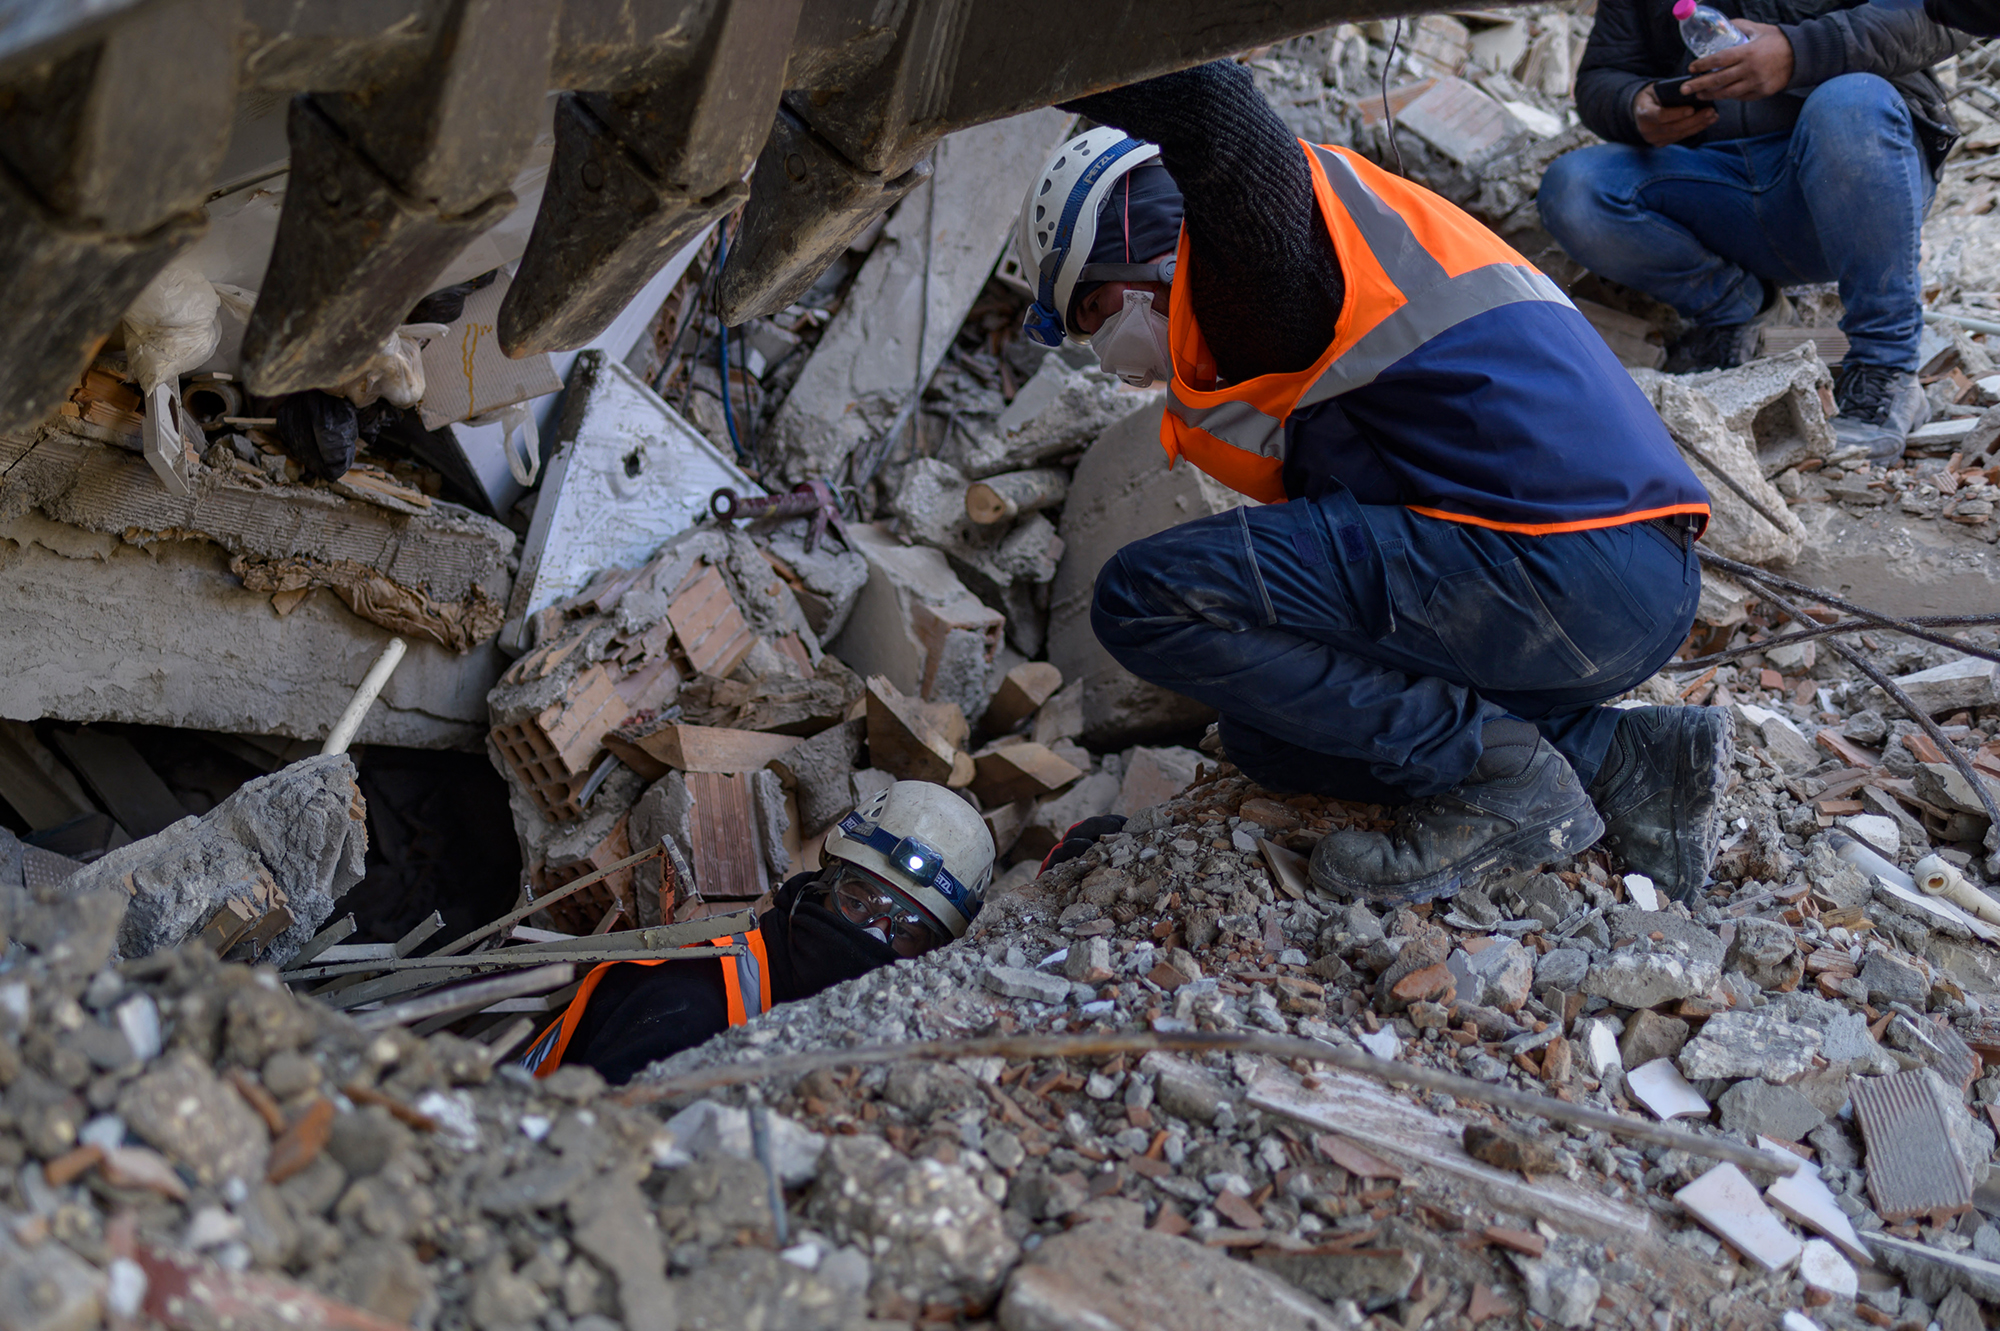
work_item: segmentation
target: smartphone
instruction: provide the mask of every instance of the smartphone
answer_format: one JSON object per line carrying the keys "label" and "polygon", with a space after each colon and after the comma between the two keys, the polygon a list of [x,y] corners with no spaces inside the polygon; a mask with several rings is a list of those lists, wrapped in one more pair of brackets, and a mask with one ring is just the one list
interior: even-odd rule
{"label": "smartphone", "polygon": [[1653,94],[1661,107],[1693,107],[1707,109],[1715,105],[1712,101],[1687,94],[1683,90],[1689,76],[1680,76],[1672,78],[1659,80],[1652,85]]}

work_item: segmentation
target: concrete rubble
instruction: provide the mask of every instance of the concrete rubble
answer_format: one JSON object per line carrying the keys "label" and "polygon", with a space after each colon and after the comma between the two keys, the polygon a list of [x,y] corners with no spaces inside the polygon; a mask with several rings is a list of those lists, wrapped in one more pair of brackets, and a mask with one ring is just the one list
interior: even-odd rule
{"label": "concrete rubble", "polygon": [[[2000,843],[1978,791],[1888,695],[1744,585],[1711,575],[1683,658],[1622,702],[1731,708],[1739,743],[1713,881],[1678,903],[1600,850],[1386,915],[1314,893],[1299,866],[1319,838],[1384,810],[1258,789],[1202,741],[1211,713],[1126,675],[1088,627],[1096,572],[1132,539],[1247,502],[1159,451],[1160,398],[1016,336],[1023,291],[1004,254],[1020,194],[1068,119],[1046,109],[947,139],[931,176],[788,309],[719,335],[708,237],[650,290],[628,341],[518,370],[543,398],[537,479],[492,466],[522,422],[424,402],[422,448],[363,441],[353,470],[320,477],[254,403],[148,455],[124,353],[103,356],[39,434],[1,440],[0,558],[18,588],[9,642],[0,790],[23,830],[0,840],[0,1326],[276,1325],[570,1331],[746,1327],[1267,1328],[1973,1326],[1999,1311],[2000,929],[1914,885],[1935,854],[2000,911]],[[1565,285],[1659,411],[1713,496],[1708,548],[1899,615],[1999,612],[2000,380],[1972,321],[1926,345],[1936,420],[1887,468],[1840,458],[1829,421],[1838,301],[1812,290],[1745,368],[1689,378],[1658,374],[1671,314],[1576,269],[1540,228],[1533,193],[1548,161],[1590,141],[1565,100],[1591,17],[1543,6],[1416,19],[1392,60],[1386,23],[1347,24],[1244,56],[1299,133],[1386,159],[1393,131],[1408,173],[1472,211]],[[947,784],[981,812],[1001,855],[987,908],[960,942],[776,1009],[642,1074],[628,1094],[573,1066],[537,1082],[509,1061],[580,976],[560,948],[696,939],[819,861],[830,823],[899,777]],[[502,902],[464,916],[370,909],[364,876],[386,857],[365,746],[481,750],[502,784],[479,837],[512,843]],[[1440,1071],[1804,1162],[1787,1177],[1458,1095],[1388,1086],[1314,1060],[1218,1048],[850,1063],[689,1091],[674,1080],[864,1045],[974,1037],[1266,1035]],[[1992,203],[2000,127],[1975,109],[1926,233],[1927,288],[1939,317],[2000,318],[2000,259],[1975,221]],[[2000,789],[2000,678],[1982,657],[1878,629],[1850,636]],[[55,720],[203,728],[258,761],[197,808],[134,755],[115,784]],[[350,757],[307,754],[392,631],[413,644]],[[464,927],[551,952],[533,972],[397,971]],[[1126,822],[1073,861],[1038,871],[1075,823],[1110,812]],[[790,516],[715,517],[719,489],[800,505]],[[228,398],[212,366],[177,388]],[[433,382],[451,384],[449,346],[424,355]],[[1980,652],[2000,643],[1985,626],[1950,630]]]}

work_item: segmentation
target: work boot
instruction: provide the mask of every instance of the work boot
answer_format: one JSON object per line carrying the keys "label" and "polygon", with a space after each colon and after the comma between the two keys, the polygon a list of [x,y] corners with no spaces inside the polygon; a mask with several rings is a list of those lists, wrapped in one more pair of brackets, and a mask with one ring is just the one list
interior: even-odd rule
{"label": "work boot", "polygon": [[1604,830],[1571,765],[1527,722],[1510,719],[1486,724],[1482,758],[1464,781],[1447,792],[1416,801],[1398,811],[1390,833],[1348,829],[1323,838],[1310,857],[1310,878],[1318,890],[1379,905],[1414,904],[1455,893],[1468,879],[1534,871],[1549,862],[1588,849]]}
{"label": "work boot", "polygon": [[1832,460],[1864,458],[1872,462],[1886,462],[1901,458],[1909,432],[1930,419],[1931,404],[1915,372],[1845,360],[1835,373],[1834,393],[1839,415],[1832,421],[1837,442]]}
{"label": "work boot", "polygon": [[1764,328],[1794,323],[1794,311],[1787,297],[1775,287],[1768,287],[1764,303],[1757,316],[1748,322],[1724,325],[1699,326],[1688,329],[1669,344],[1663,370],[1670,374],[1690,374],[1737,367],[1756,357]]}
{"label": "work boot", "polygon": [[1718,848],[1721,798],[1728,783],[1733,756],[1734,718],[1727,709],[1718,707],[1652,706],[1623,710],[1604,764],[1588,792],[1605,825],[1604,845],[1618,854],[1629,871],[1647,876],[1662,891],[1677,900],[1686,900],[1704,885]]}

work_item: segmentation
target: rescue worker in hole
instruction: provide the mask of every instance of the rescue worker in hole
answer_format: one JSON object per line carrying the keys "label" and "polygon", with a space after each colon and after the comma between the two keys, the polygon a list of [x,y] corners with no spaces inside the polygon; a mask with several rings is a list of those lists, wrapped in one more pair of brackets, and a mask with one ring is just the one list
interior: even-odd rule
{"label": "rescue worker in hole", "polygon": [[799,1000],[893,962],[920,955],[963,935],[982,905],[996,855],[991,837],[979,814],[946,787],[902,780],[841,820],[826,838],[823,870],[795,875],[784,884],[754,930],[709,940],[709,946],[741,946],[741,956],[603,963],[590,970],[565,1012],[540,1035],[520,1061],[540,1077],[567,1063],[591,1066],[613,1084],[622,1084],[652,1063],[695,1045],[768,1010],[773,1003]]}
{"label": "rescue worker in hole", "polygon": [[1448,897],[1467,881],[1530,870],[1605,840],[1628,865],[1681,898],[1702,886],[1716,850],[1718,801],[1732,762],[1733,722],[1724,709],[1602,706],[1651,676],[1686,640],[1701,587],[1694,542],[1707,522],[1708,499],[1644,395],[1552,281],[1454,205],[1348,151],[1297,140],[1234,62],[1218,62],[1087,97],[1065,107],[1103,124],[1059,147],[1024,201],[1018,241],[1025,270],[1039,286],[1025,332],[1046,345],[1087,340],[1105,367],[1136,385],[1165,381],[1164,450],[1259,503],[1184,524],[1126,546],[1099,571],[1091,614],[1098,639],[1134,674],[1217,708],[1225,755],[1264,787],[1400,806],[1391,832],[1349,829],[1324,838],[1310,860],[1318,888],[1382,904]]}

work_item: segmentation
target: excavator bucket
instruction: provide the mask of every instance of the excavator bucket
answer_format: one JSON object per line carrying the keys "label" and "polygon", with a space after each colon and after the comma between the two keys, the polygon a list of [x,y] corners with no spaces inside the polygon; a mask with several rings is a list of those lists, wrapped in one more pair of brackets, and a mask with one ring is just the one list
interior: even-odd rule
{"label": "excavator bucket", "polygon": [[514,357],[587,344],[702,227],[742,208],[717,293],[730,324],[785,308],[873,219],[924,179],[932,146],[951,132],[1345,21],[1418,9],[1392,0],[1107,0],[1082,8],[1066,0],[185,0],[28,0],[0,11],[0,287],[11,295],[0,318],[0,429],[31,425],[52,411],[142,288],[211,224],[208,204],[250,184],[284,192],[262,275],[243,275],[257,295],[242,344],[244,387],[265,396],[336,386],[361,371],[425,294],[516,220],[519,182],[533,176],[542,195],[497,323],[499,342]]}

